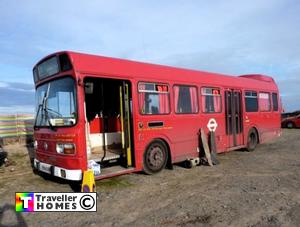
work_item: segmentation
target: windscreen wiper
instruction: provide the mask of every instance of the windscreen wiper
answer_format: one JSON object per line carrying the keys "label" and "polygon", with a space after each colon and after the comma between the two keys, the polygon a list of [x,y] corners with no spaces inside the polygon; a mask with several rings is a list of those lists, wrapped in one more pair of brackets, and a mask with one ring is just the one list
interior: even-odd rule
{"label": "windscreen wiper", "polygon": [[47,107],[47,102],[49,95],[50,87],[51,83],[49,83],[48,86],[47,91],[44,96],[42,104],[43,111],[45,114],[45,119],[48,121],[49,127],[51,130],[55,131],[55,127],[52,124],[49,117],[49,110],[51,110],[51,109]]}
{"label": "windscreen wiper", "polygon": [[53,125],[52,125],[49,117],[49,113],[47,105],[47,101],[49,96],[50,87],[50,83],[49,82],[47,89],[47,90],[44,95],[42,101],[42,102],[43,103],[39,104],[34,125],[34,129],[35,127],[36,129],[37,117],[39,113],[41,108],[42,108],[42,115],[41,119],[44,119],[48,121],[49,126],[51,130],[54,130],[55,129]]}

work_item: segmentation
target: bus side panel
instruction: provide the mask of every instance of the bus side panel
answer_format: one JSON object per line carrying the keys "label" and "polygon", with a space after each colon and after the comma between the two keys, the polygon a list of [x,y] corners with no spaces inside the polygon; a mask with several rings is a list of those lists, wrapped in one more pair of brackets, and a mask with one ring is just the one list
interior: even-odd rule
{"label": "bus side panel", "polygon": [[[228,138],[225,130],[224,107],[221,113],[202,113],[201,107],[199,99],[199,107],[200,112],[195,114],[177,114],[173,112],[165,115],[143,115],[139,113],[138,106],[138,95],[133,95],[135,118],[135,157],[137,170],[142,169],[143,155],[147,147],[154,139],[161,138],[167,142],[170,149],[173,163],[183,161],[192,158],[199,157],[199,132],[201,128],[203,128],[208,138],[209,132],[207,125],[210,120],[214,119],[217,123],[217,127],[215,133],[215,139],[218,153],[225,151],[228,145]],[[152,127],[148,125],[154,122],[161,122],[162,125],[158,127]],[[174,110],[172,97],[174,97],[171,90],[170,97],[170,102],[171,110]],[[137,92],[134,88],[132,92]]]}
{"label": "bus side panel", "polygon": [[[173,145],[170,138],[169,137],[171,128],[170,117],[166,115],[152,116],[151,115],[147,116],[139,115],[138,113],[138,117],[135,120],[136,123],[134,141],[135,139],[135,150],[134,152],[136,164],[136,168],[137,170],[141,170],[143,166],[143,157],[144,153],[147,148],[148,145],[155,139],[160,139],[164,141],[165,141],[170,148],[170,150],[173,150]],[[149,123],[153,123],[154,122],[163,122],[163,126],[159,127],[149,127]]]}
{"label": "bus side panel", "polygon": [[261,135],[261,141],[259,142],[263,143],[268,141],[278,136],[279,133],[280,135],[280,126],[281,128],[280,121],[280,115],[279,113],[271,112],[261,112],[259,121],[256,123],[259,125],[264,125],[264,127],[260,127]]}
{"label": "bus side panel", "polygon": [[281,134],[281,122],[280,107],[278,111],[260,112],[245,112],[245,117],[244,121],[245,129],[245,143],[247,143],[247,139],[248,133],[251,128],[255,128],[258,130],[259,138],[259,143],[263,143],[277,137]]}
{"label": "bus side panel", "polygon": [[169,136],[174,146],[172,153],[174,162],[177,162],[192,158],[199,157],[198,150],[198,133],[201,126],[201,122],[199,114],[175,114],[172,118],[171,125],[171,129],[169,132]]}
{"label": "bus side panel", "polygon": [[206,134],[209,135],[209,131],[207,127],[208,122],[213,119],[216,121],[217,125],[215,132],[215,139],[217,151],[217,153],[221,153],[225,151],[228,146],[229,138],[228,140],[228,135],[226,135],[226,126],[225,119],[224,108],[221,113],[206,114],[204,113],[201,114],[201,119],[202,125],[201,123],[201,128],[203,128]]}

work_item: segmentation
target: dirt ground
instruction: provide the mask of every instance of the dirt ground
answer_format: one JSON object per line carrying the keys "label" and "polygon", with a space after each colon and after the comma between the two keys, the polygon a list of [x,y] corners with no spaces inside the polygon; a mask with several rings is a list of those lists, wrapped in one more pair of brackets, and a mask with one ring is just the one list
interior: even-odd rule
{"label": "dirt ground", "polygon": [[300,226],[300,129],[283,130],[283,136],[278,139],[267,144],[260,145],[254,152],[236,151],[217,156],[221,164],[213,167],[199,166],[189,170],[176,164],[173,170],[165,170],[158,174],[150,176],[141,173],[126,175],[97,182],[97,190],[99,194],[97,213],[15,213],[15,192],[19,191],[24,192],[28,191],[51,192],[59,191],[66,192],[73,191],[66,182],[46,180],[40,176],[32,173],[28,156],[28,150],[23,146],[11,145],[5,147],[10,159],[14,162],[11,166],[0,168],[0,226],[123,226],[250,226],[254,227],[271,226]]}

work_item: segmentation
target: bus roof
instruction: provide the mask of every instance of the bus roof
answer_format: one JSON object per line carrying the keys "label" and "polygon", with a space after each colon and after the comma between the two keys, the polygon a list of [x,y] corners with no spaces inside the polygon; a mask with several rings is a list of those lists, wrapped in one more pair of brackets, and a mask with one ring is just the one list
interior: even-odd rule
{"label": "bus roof", "polygon": [[120,78],[135,78],[146,81],[166,82],[171,81],[178,83],[200,83],[206,85],[217,86],[240,87],[248,89],[274,90],[278,90],[277,86],[272,77],[259,74],[254,74],[238,76],[231,76],[217,73],[213,73],[202,71],[193,70],[155,64],[146,63],[116,58],[100,56],[69,51],[63,51],[47,56],[45,59],[56,54],[67,53],[71,60],[75,71],[83,74],[110,76]]}

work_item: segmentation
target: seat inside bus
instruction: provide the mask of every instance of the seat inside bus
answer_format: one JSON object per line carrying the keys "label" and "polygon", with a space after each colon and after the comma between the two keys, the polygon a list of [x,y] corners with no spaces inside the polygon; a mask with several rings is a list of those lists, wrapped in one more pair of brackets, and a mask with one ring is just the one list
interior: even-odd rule
{"label": "seat inside bus", "polygon": [[122,81],[120,80],[105,79],[99,78],[88,78],[84,80],[85,86],[85,102],[86,118],[87,122],[86,127],[87,134],[88,158],[90,160],[95,160],[96,162],[100,162],[120,159],[123,155],[122,146],[122,135],[120,109],[120,86],[122,86]]}

